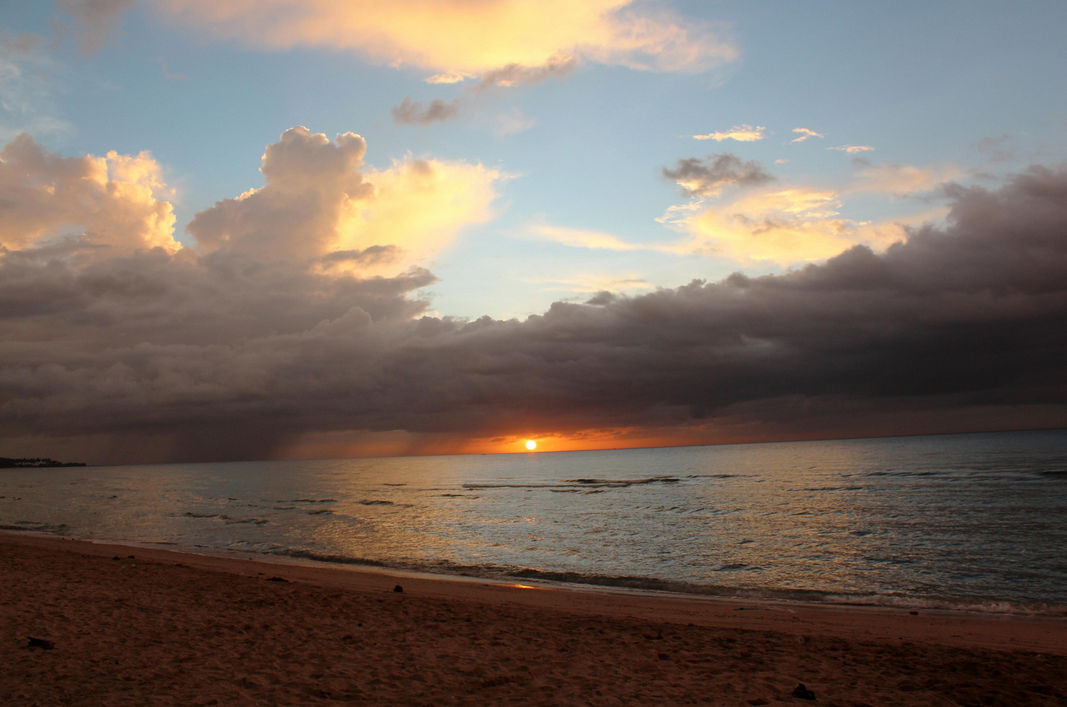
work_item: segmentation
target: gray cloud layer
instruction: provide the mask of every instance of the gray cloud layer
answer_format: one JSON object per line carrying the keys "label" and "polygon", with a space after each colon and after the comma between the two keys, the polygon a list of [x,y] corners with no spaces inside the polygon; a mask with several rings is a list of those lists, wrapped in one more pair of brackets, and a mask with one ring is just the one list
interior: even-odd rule
{"label": "gray cloud layer", "polygon": [[434,100],[424,107],[423,102],[416,102],[407,97],[404,101],[391,109],[391,114],[395,123],[400,124],[426,125],[435,122],[441,122],[449,120],[457,116],[461,109],[461,103],[459,99],[455,99],[449,102],[439,99]]}
{"label": "gray cloud layer", "polygon": [[119,28],[124,14],[133,8],[133,0],[59,0],[58,4],[59,8],[73,17],[78,27],[79,33],[78,39],[80,52],[85,55],[93,54],[108,42],[110,38]]}
{"label": "gray cloud layer", "polygon": [[772,181],[776,178],[766,171],[760,163],[755,161],[744,161],[732,153],[726,152],[720,154],[710,155],[702,159],[696,158],[679,159],[674,169],[663,168],[663,176],[677,183],[685,196],[715,196],[724,188],[730,186],[758,186]]}
{"label": "gray cloud layer", "polygon": [[489,71],[482,75],[477,85],[478,90],[484,90],[499,86],[510,87],[532,85],[554,78],[558,78],[568,75],[577,68],[578,62],[575,57],[567,55],[557,55],[549,59],[543,66],[530,66],[514,63]]}
{"label": "gray cloud layer", "polygon": [[[953,208],[946,228],[923,227],[881,255],[857,246],[826,262],[782,275],[752,278],[736,274],[718,283],[699,282],[630,298],[601,293],[588,304],[558,303],[525,321],[464,320],[431,317],[417,291],[435,282],[432,274],[419,268],[389,279],[335,276],[304,261],[256,258],[236,247],[201,255],[152,251],[79,260],[79,252],[101,247],[74,237],[41,247],[5,253],[0,263],[0,439],[105,434],[129,444],[148,434],[171,439],[164,458],[267,457],[300,433],[350,430],[436,432],[475,436],[627,426],[666,428],[741,418],[772,423],[813,406],[824,411],[821,432],[833,433],[859,412],[951,410],[970,406],[1065,405],[1067,396],[1067,172],[1034,168],[994,191],[953,186],[947,191]],[[330,255],[338,260],[389,258],[385,246]]]}

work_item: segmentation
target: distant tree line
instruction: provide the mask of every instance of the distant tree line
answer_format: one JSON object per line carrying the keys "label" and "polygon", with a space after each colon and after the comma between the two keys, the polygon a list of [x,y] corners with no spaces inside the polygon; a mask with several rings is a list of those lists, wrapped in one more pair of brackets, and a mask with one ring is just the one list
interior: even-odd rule
{"label": "distant tree line", "polygon": [[87,465],[84,463],[68,463],[60,462],[47,458],[10,458],[0,457],[0,468],[45,468],[68,467],[80,467]]}

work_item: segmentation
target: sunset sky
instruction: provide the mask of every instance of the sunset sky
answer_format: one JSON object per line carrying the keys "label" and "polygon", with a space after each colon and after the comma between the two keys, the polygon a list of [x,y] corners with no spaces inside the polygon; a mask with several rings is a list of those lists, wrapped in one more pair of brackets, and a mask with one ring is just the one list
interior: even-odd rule
{"label": "sunset sky", "polygon": [[184,461],[523,450],[527,438],[547,450],[1067,426],[1067,41],[1067,3],[1050,2],[626,2],[622,0],[45,0],[0,3],[0,328],[0,456],[57,456],[93,462]]}

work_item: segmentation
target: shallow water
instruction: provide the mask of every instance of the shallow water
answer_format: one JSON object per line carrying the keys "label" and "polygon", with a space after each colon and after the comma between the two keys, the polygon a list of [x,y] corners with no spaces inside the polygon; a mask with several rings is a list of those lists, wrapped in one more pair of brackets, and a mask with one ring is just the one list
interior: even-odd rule
{"label": "shallow water", "polygon": [[565,453],[76,468],[0,471],[0,527],[103,541],[174,544],[178,548],[381,565],[493,576],[517,576],[730,595],[1052,613],[1067,613],[1067,432],[1057,431]]}

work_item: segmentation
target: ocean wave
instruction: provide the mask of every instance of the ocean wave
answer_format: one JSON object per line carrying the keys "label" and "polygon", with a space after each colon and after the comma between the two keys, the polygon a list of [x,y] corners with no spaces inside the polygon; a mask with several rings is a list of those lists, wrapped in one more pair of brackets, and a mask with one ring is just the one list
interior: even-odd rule
{"label": "ocean wave", "polygon": [[248,524],[263,525],[269,523],[269,520],[260,518],[244,518],[236,519],[224,514],[212,514],[198,513],[187,511],[182,516],[197,519],[219,519],[228,525],[235,524]]}
{"label": "ocean wave", "polygon": [[328,553],[322,553],[311,550],[294,548],[277,548],[262,551],[263,554],[309,560],[333,564],[358,565],[380,567],[390,567],[385,563],[375,560]]}
{"label": "ocean wave", "polygon": [[[761,587],[740,587],[725,585],[705,584],[643,576],[622,576],[489,565],[465,565],[442,560],[428,563],[390,562],[367,558],[321,552],[304,548],[288,548],[275,544],[248,543],[239,543],[245,552],[252,550],[264,555],[285,557],[324,563],[363,566],[500,580],[522,579],[559,584],[659,592],[740,600],[897,608],[903,610],[937,610],[1010,615],[1067,618],[1067,605],[1017,602],[971,598],[908,596],[896,594],[850,593],[808,589]],[[741,563],[722,564],[716,571],[727,574],[741,572],[757,571],[762,568]]]}
{"label": "ocean wave", "polygon": [[581,478],[568,480],[558,483],[503,483],[481,482],[468,482],[461,484],[464,489],[546,489],[554,491],[577,492],[587,489],[610,489],[661,483],[666,484],[680,483],[681,479],[669,476],[660,476],[640,479],[618,480],[590,478]]}
{"label": "ocean wave", "polygon": [[52,524],[35,521],[14,521],[14,523],[6,524],[0,523],[0,530],[28,532],[48,533],[55,534],[65,534],[69,530],[69,526],[63,523],[57,524]]}

